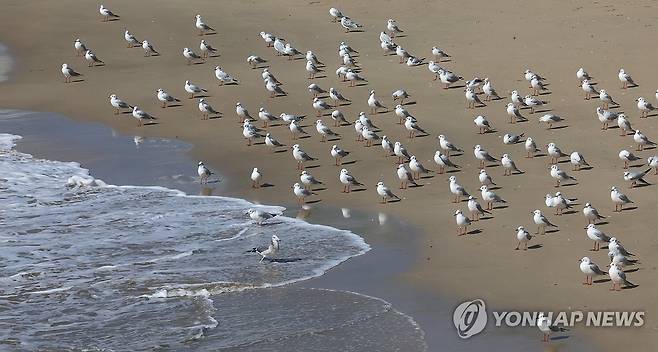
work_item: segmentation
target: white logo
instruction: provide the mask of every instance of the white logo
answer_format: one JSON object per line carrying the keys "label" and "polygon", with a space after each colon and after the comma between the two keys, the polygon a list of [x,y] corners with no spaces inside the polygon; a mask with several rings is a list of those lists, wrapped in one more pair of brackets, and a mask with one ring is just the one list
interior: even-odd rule
{"label": "white logo", "polygon": [[476,299],[476,300],[464,302],[457,306],[453,314],[453,321],[458,333],[459,337],[466,339],[481,332],[485,327],[487,323],[487,314],[484,301],[480,299]]}

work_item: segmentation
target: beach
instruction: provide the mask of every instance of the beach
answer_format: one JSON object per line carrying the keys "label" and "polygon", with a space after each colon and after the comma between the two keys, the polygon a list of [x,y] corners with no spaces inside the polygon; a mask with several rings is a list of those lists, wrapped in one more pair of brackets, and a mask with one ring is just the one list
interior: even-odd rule
{"label": "beach", "polygon": [[[655,307],[649,305],[657,284],[651,281],[656,264],[650,253],[657,244],[649,222],[657,204],[654,185],[630,190],[621,177],[623,164],[617,157],[618,150],[635,148],[632,137],[619,137],[617,129],[602,131],[596,117],[596,101],[584,101],[575,72],[582,65],[593,75],[598,87],[608,89],[636,127],[656,139],[655,118],[640,119],[634,100],[641,95],[653,101],[658,74],[651,68],[657,54],[639,44],[653,41],[655,20],[647,10],[651,3],[556,2],[524,3],[513,1],[486,3],[470,1],[455,4],[423,1],[346,3],[279,1],[221,3],[200,0],[194,4],[150,1],[105,3],[122,17],[117,21],[102,23],[95,4],[69,1],[8,2],[0,16],[1,39],[15,60],[9,80],[0,84],[0,108],[57,112],[81,121],[101,122],[124,134],[180,140],[193,146],[189,155],[222,174],[221,195],[267,204],[294,204],[290,186],[299,179],[291,152],[270,154],[263,145],[247,146],[233,106],[239,101],[255,116],[261,105],[277,115],[284,112],[307,116],[304,124],[312,137],[296,140],[307,153],[320,159],[309,169],[328,189],[316,192],[314,207],[350,208],[400,218],[418,230],[417,253],[409,270],[399,275],[401,281],[430,293],[460,301],[481,297],[491,306],[517,310],[646,310],[647,322],[641,329],[579,328],[573,333],[585,337],[599,350],[640,347],[655,341]],[[344,165],[367,187],[366,191],[343,194],[329,150],[332,142],[322,144],[314,129],[315,112],[306,88],[312,81],[324,88],[336,87],[353,103],[339,108],[351,122],[360,111],[370,112],[365,102],[372,88],[390,109],[390,92],[403,87],[413,96],[406,107],[431,135],[410,140],[392,112],[368,115],[391,140],[399,140],[429,168],[435,168],[431,159],[438,147],[436,135],[445,134],[465,152],[451,159],[462,167],[458,172],[420,179],[421,187],[398,190],[393,157],[386,160],[380,147],[366,148],[356,141],[353,126],[335,128],[342,138],[334,143],[352,152]],[[529,67],[548,79],[547,109],[565,118],[564,127],[549,130],[525,109],[526,123],[506,124],[505,98],[474,110],[467,109],[462,88],[444,90],[424,65],[412,68],[398,64],[398,57],[383,55],[376,39],[390,17],[394,17],[406,33],[395,40],[417,56],[430,58],[429,49],[438,44],[454,57],[443,65],[469,79],[476,75],[491,78],[501,96],[514,89],[529,92],[522,72]],[[453,212],[467,206],[453,203],[446,179],[454,174],[471,194],[478,195],[477,162],[471,153],[474,144],[481,144],[495,156],[510,152],[524,174],[504,177],[500,166],[487,169],[501,189],[495,191],[509,203],[503,208],[495,209],[493,218],[476,222],[468,236],[456,236]],[[588,255],[601,266],[607,263],[606,250],[593,254],[583,228],[587,221],[579,212],[587,201],[609,217],[600,229],[619,238],[640,260],[639,270],[627,274],[638,287],[609,293],[609,283],[583,287],[577,260]],[[548,171],[548,157],[526,158],[522,144],[504,146],[500,137],[507,132],[532,136],[543,151],[546,143],[555,142],[566,152],[580,151],[594,168],[572,172],[568,162],[559,165],[577,178],[577,185],[556,189]],[[276,57],[257,34],[262,30],[278,34],[302,50],[313,50],[326,65],[325,77],[308,81],[303,61]],[[181,53],[183,45],[197,49],[199,40],[192,21],[199,11],[218,33],[202,37],[219,49],[219,56],[188,67]],[[356,49],[367,85],[348,88],[333,72],[338,65],[337,47],[342,40]],[[516,226],[523,225],[534,232],[530,212],[540,208],[560,229],[531,241],[538,248],[514,252]],[[261,70],[250,69],[244,59],[253,53],[264,58],[289,95],[271,99],[262,85]],[[159,118],[155,124],[139,128],[130,114],[113,115],[107,96],[114,93]],[[182,87],[186,79],[208,89],[207,99],[224,116],[202,122],[195,100],[188,100]],[[558,191],[578,201],[573,213],[556,216],[543,203],[544,194]],[[124,28],[153,43],[162,56],[146,58],[140,48],[127,49],[123,37]],[[364,32],[346,33],[326,13],[334,5],[364,25]],[[107,65],[88,68],[83,58],[75,57],[72,42],[79,36]],[[636,204],[629,210],[614,214],[608,191],[612,185],[620,187]],[[382,206],[373,188],[381,179],[404,199]],[[183,101],[181,106],[161,109],[154,95],[162,87]],[[238,85],[219,87],[212,72],[218,64],[240,80]],[[59,68],[65,61],[84,74],[83,81],[64,84]],[[472,120],[477,114],[487,115],[497,132],[479,135]],[[640,86],[623,91],[616,74],[621,66],[631,73]],[[248,175],[257,166],[271,186],[253,190]],[[280,125],[269,129],[284,144],[293,144],[286,126]],[[24,20],[35,14],[48,14],[28,26]],[[657,153],[652,149],[635,153],[644,159]],[[432,21],[417,15],[423,12],[432,14]],[[191,164],[188,175],[195,175],[196,164]]]}

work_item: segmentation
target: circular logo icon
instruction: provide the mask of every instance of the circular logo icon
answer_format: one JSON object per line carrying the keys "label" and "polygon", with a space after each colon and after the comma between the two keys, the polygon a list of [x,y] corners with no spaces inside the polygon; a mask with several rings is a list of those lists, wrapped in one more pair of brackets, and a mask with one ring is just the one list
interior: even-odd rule
{"label": "circular logo icon", "polygon": [[485,328],[487,321],[487,315],[484,301],[479,299],[464,302],[457,306],[453,314],[453,322],[457,330],[459,337],[465,339],[469,338],[481,332]]}

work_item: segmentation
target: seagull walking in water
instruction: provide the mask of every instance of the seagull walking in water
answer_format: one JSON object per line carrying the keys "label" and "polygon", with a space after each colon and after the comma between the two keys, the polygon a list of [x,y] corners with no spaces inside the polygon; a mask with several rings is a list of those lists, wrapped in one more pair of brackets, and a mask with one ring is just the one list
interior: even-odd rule
{"label": "seagull walking in water", "polygon": [[208,180],[208,179],[213,173],[212,171],[205,166],[203,162],[199,161],[198,166],[197,172],[199,177],[199,182],[202,184],[207,184]]}

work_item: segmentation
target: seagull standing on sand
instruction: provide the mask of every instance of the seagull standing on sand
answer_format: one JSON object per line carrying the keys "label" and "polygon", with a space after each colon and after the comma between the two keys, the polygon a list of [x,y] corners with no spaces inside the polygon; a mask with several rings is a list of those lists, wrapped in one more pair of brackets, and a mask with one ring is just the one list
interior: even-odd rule
{"label": "seagull standing on sand", "polygon": [[144,40],[141,45],[144,51],[144,55],[145,57],[149,57],[153,55],[159,55],[159,52],[155,50],[153,46],[149,41],[145,40]]}
{"label": "seagull standing on sand", "polygon": [[288,94],[281,88],[279,86],[277,83],[270,79],[266,79],[268,80],[265,80],[265,86],[266,90],[270,92],[270,98],[273,98],[277,96],[284,96]]}
{"label": "seagull standing on sand", "polygon": [[127,30],[125,30],[124,34],[124,38],[127,43],[127,48],[132,48],[138,46],[142,46],[142,42],[137,39],[134,35]]}
{"label": "seagull standing on sand", "polygon": [[428,133],[423,129],[419,126],[415,119],[411,116],[407,116],[405,120],[405,127],[409,133],[409,138],[414,138],[418,132],[424,135],[428,135]]}
{"label": "seagull standing on sand", "polygon": [[614,121],[618,118],[618,114],[615,112],[611,110],[606,110],[600,107],[597,107],[596,112],[599,120],[602,124],[601,130],[607,130],[609,126],[610,122]]}
{"label": "seagull standing on sand", "polygon": [[492,128],[489,122],[486,117],[487,116],[479,115],[473,120],[475,125],[479,128],[479,132],[477,133],[482,134],[488,132],[492,130]]}
{"label": "seagull standing on sand", "polygon": [[246,60],[249,65],[250,65],[252,69],[256,69],[260,64],[267,62],[268,61],[264,59],[259,56],[255,55],[249,55]]}
{"label": "seagull standing on sand", "polygon": [[347,33],[353,30],[357,30],[363,26],[359,24],[354,21],[348,17],[347,16],[343,16],[340,20],[341,25],[345,30],[346,34]]}
{"label": "seagull standing on sand", "polygon": [[290,129],[292,135],[292,139],[295,140],[297,139],[299,134],[303,134],[307,135],[308,133],[305,131],[303,129],[296,121],[291,121],[289,125],[289,131]]}
{"label": "seagull standing on sand", "polygon": [[313,185],[322,184],[324,183],[318,180],[306,170],[303,170],[300,175],[300,180],[306,189],[311,189]]}
{"label": "seagull standing on sand", "polygon": [[308,92],[312,94],[313,98],[316,98],[321,94],[327,93],[327,91],[321,88],[318,84],[314,83],[313,83],[308,86]]}
{"label": "seagull standing on sand", "polygon": [[343,158],[350,154],[350,152],[344,150],[336,145],[333,145],[331,150],[330,152],[331,156],[335,159],[335,165],[338,166],[342,165],[342,158]]}
{"label": "seagull standing on sand", "polygon": [[630,132],[634,134],[636,132],[635,131],[632,127],[630,122],[627,118],[625,114],[621,113],[619,113],[617,119],[617,124],[620,130],[620,136],[625,136]]}
{"label": "seagull standing on sand", "polygon": [[654,170],[654,175],[658,175],[658,155],[654,155],[647,158],[647,165]]}
{"label": "seagull standing on sand", "polygon": [[618,155],[619,158],[623,161],[624,161],[624,169],[628,169],[630,161],[631,162],[636,161],[641,159],[641,158],[634,155],[633,153],[626,150],[621,150]]}
{"label": "seagull standing on sand", "polygon": [[185,83],[184,87],[185,91],[189,93],[190,94],[189,99],[193,99],[195,94],[200,93],[207,93],[207,90],[200,87],[192,83],[188,80],[186,80]]}
{"label": "seagull standing on sand", "polygon": [[611,189],[610,195],[611,199],[615,205],[615,209],[614,210],[615,212],[619,212],[623,211],[623,207],[625,204],[634,203],[633,201],[629,199],[626,195],[621,192],[615,187],[613,186]]}
{"label": "seagull standing on sand", "polygon": [[263,127],[266,128],[268,127],[270,122],[275,121],[279,118],[278,117],[274,115],[267,110],[265,108],[261,107],[258,114],[259,118],[263,121]]}
{"label": "seagull standing on sand", "polygon": [[425,168],[420,161],[417,160],[416,156],[411,156],[409,163],[409,167],[415,179],[419,179],[421,174],[426,174],[432,172],[432,171]]}
{"label": "seagull standing on sand", "polygon": [[508,154],[503,154],[501,158],[501,164],[505,170],[504,171],[504,175],[507,176],[512,175],[514,172],[519,173],[523,173],[522,171],[518,169],[514,162]]}
{"label": "seagull standing on sand", "polygon": [[603,107],[604,109],[608,109],[610,104],[618,106],[620,105],[614,101],[612,97],[605,89],[601,89],[599,93],[599,98],[602,103],[603,103]]}
{"label": "seagull standing on sand", "polygon": [[507,203],[507,201],[506,201],[499,196],[494,192],[488,189],[488,186],[484,185],[483,184],[480,188],[482,201],[483,200],[486,204],[487,206],[487,210],[493,210],[493,204],[496,203]]}
{"label": "seagull standing on sand", "polygon": [[456,176],[451,176],[448,178],[449,184],[449,188],[451,192],[454,196],[453,201],[453,203],[458,203],[461,201],[461,197],[467,197],[471,195],[466,191],[464,187],[457,182],[457,180]]}
{"label": "seagull standing on sand", "polygon": [[76,56],[80,56],[84,54],[87,50],[87,49],[84,43],[78,38],[77,38],[74,43],[74,47],[76,54]]}
{"label": "seagull standing on sand", "polygon": [[132,114],[134,118],[138,119],[138,127],[144,126],[143,125],[143,120],[153,120],[157,119],[153,116],[140,109],[136,106],[134,106],[133,109]]}
{"label": "seagull standing on sand", "polygon": [[338,110],[334,110],[331,115],[331,116],[334,121],[334,126],[336,127],[341,126],[344,124],[351,125],[351,123],[347,121],[342,113]]}
{"label": "seagull standing on sand", "polygon": [[599,94],[599,93],[594,86],[589,80],[585,79],[586,80],[583,80],[581,84],[581,88],[585,93],[585,100],[589,100],[591,98],[592,94]]}
{"label": "seagull standing on sand", "polygon": [[503,137],[503,144],[510,145],[516,144],[520,142],[522,139],[524,135],[524,133],[522,133],[518,135],[509,133],[506,133]]}
{"label": "seagull standing on sand", "polygon": [[589,257],[584,257],[580,260],[580,264],[579,266],[582,273],[586,275],[586,281],[582,285],[593,285],[593,277],[599,275],[597,276],[607,275],[607,273],[601,270],[596,264],[591,261]]}
{"label": "seagull standing on sand", "polygon": [[71,78],[74,77],[82,76],[83,75],[77,72],[72,68],[67,65],[69,64],[63,63],[61,67],[61,71],[65,78],[64,82],[66,83],[70,83],[72,81]]}
{"label": "seagull standing on sand", "polygon": [[573,166],[573,171],[577,171],[580,170],[581,166],[583,166],[592,167],[587,162],[583,156],[579,152],[575,151],[570,154],[570,161]]}
{"label": "seagull standing on sand", "polygon": [[593,249],[592,247],[591,251],[599,251],[601,242],[607,243],[610,241],[610,237],[597,228],[594,224],[589,224],[586,229],[586,233],[588,238],[594,242]]}
{"label": "seagull standing on sand", "polygon": [[219,115],[220,113],[213,108],[205,99],[201,98],[198,104],[198,108],[202,115],[202,119],[204,120],[208,120],[210,115]]}
{"label": "seagull standing on sand", "polygon": [[207,184],[208,180],[208,178],[214,173],[204,165],[204,163],[200,161],[198,164],[198,168],[197,171],[199,178],[199,182],[202,184]]}
{"label": "seagull standing on sand", "polygon": [[555,187],[560,187],[561,183],[562,183],[569,180],[577,181],[575,180],[577,179],[569,175],[564,171],[559,168],[558,165],[554,164],[550,166],[550,173],[551,177],[555,179],[556,183]]}
{"label": "seagull standing on sand", "polygon": [[116,19],[120,18],[120,16],[115,14],[111,10],[107,8],[102,4],[101,4],[99,9],[99,13],[103,16],[103,22],[107,22],[111,19]]}
{"label": "seagull standing on sand", "polygon": [[581,82],[586,79],[591,79],[590,75],[585,71],[583,67],[581,67],[577,70],[576,75],[577,77]]}
{"label": "seagull standing on sand", "polygon": [[628,75],[622,67],[619,71],[618,76],[619,79],[622,84],[621,88],[624,89],[628,88],[630,86],[637,86],[637,85],[633,80],[629,74]]}
{"label": "seagull standing on sand", "polygon": [[656,108],[649,102],[642,97],[640,97],[636,100],[637,104],[637,108],[640,110],[641,114],[640,118],[646,118],[651,111],[656,110]]}
{"label": "seagull standing on sand", "polygon": [[356,178],[351,175],[347,169],[343,169],[340,171],[339,178],[340,181],[344,186],[342,193],[350,193],[351,191],[351,187],[354,186],[363,186],[363,184],[357,181]]}
{"label": "seagull standing on sand", "polygon": [[261,187],[262,173],[260,172],[258,168],[254,167],[250,175],[250,177],[252,181],[252,188],[259,188]]}
{"label": "seagull standing on sand", "polygon": [[297,162],[297,170],[303,170],[304,168],[303,163],[309,161],[318,160],[315,158],[310,156],[305,152],[302,150],[298,144],[296,144],[292,146],[292,153],[293,157]]}
{"label": "seagull standing on sand", "polygon": [[236,114],[237,114],[239,118],[239,122],[242,123],[246,120],[253,120],[253,119],[250,115],[247,109],[243,107],[243,106],[240,102],[236,102]]}
{"label": "seagull standing on sand", "polygon": [[548,130],[552,129],[554,123],[556,123],[564,120],[563,118],[557,115],[548,113],[538,118],[540,123],[548,123]]}
{"label": "seagull standing on sand", "polygon": [[329,91],[329,98],[335,102],[335,106],[339,106],[341,103],[345,102],[349,103],[351,101],[350,100],[344,97],[339,91],[332,87],[331,87]]}
{"label": "seagull standing on sand", "polygon": [[611,291],[620,291],[623,283],[627,287],[631,287],[636,286],[627,280],[625,272],[615,263],[611,263],[608,273],[612,282],[612,286]]}
{"label": "seagull standing on sand", "polygon": [[450,58],[452,57],[445,52],[445,51],[438,47],[434,46],[433,46],[431,50],[431,52],[437,62],[442,62],[444,58]]}
{"label": "seagull standing on sand", "polygon": [[638,181],[643,183],[645,185],[650,185],[650,183],[645,180],[644,181],[644,176],[651,171],[651,168],[647,169],[648,170],[637,172],[632,172],[628,171],[624,172],[623,177],[625,181],[630,181],[631,183],[631,188],[635,187]]}
{"label": "seagull standing on sand", "polygon": [[478,173],[478,179],[481,184],[481,185],[490,186],[496,186],[496,183],[494,183],[492,178],[491,177],[486,171],[485,169],[481,169]]}
{"label": "seagull standing on sand", "polygon": [[196,16],[195,14],[195,26],[199,31],[199,36],[201,36],[207,33],[208,32],[215,32],[215,29],[214,29],[208,25],[202,20],[201,15],[197,14]]}
{"label": "seagull standing on sand", "polygon": [[496,91],[493,86],[489,79],[490,78],[485,78],[483,84],[482,89],[485,95],[485,101],[490,101],[493,99],[499,100],[501,98]]}
{"label": "seagull standing on sand", "polygon": [[394,112],[399,118],[399,124],[403,124],[404,120],[405,122],[406,117],[411,116],[410,114],[401,104],[396,105]]}
{"label": "seagull standing on sand", "polygon": [[318,119],[317,121],[316,119],[316,128],[317,132],[321,135],[321,142],[325,142],[327,140],[327,136],[340,136],[340,135],[333,131],[328,127],[324,124],[322,120]]}
{"label": "seagull standing on sand", "polygon": [[344,16],[340,10],[332,7],[331,9],[330,7],[329,13],[332,18],[332,22],[336,22],[342,19]]}
{"label": "seagull standing on sand", "polygon": [[550,164],[557,164],[559,159],[559,158],[568,156],[569,155],[563,153],[559,147],[556,144],[551,142],[551,143],[547,144],[547,152],[550,157]]}
{"label": "seagull standing on sand", "polygon": [[480,164],[480,169],[484,169],[486,166],[486,162],[494,162],[499,160],[497,159],[492,156],[483,148],[479,144],[474,146],[474,155],[477,160],[479,160]]}
{"label": "seagull standing on sand", "polygon": [[249,121],[244,121],[243,126],[243,137],[248,140],[247,141],[247,145],[250,146],[252,145],[252,139],[256,138],[260,138],[264,137],[264,136],[260,134],[258,130],[252,125],[251,125]]}
{"label": "seagull standing on sand", "polygon": [[351,69],[347,69],[345,73],[345,79],[349,81],[350,81],[350,87],[354,87],[357,83],[355,82],[362,81],[366,81],[367,83],[367,80]]}
{"label": "seagull standing on sand", "polygon": [[156,92],[156,96],[158,100],[162,103],[161,107],[166,109],[168,103],[176,102],[180,102],[180,100],[172,96],[168,93],[162,89],[158,89]]}
{"label": "seagull standing on sand", "polygon": [[471,221],[471,220],[462,213],[461,210],[456,210],[454,214],[456,223],[457,225],[457,236],[466,235],[468,230],[467,229],[469,225],[470,227]]}
{"label": "seagull standing on sand", "polygon": [[643,150],[646,145],[654,146],[656,143],[648,139],[649,138],[640,131],[641,130],[636,130],[634,135],[633,138],[637,146],[636,150],[639,151]]}
{"label": "seagull standing on sand", "polygon": [[465,91],[465,95],[467,102],[467,107],[468,109],[472,109],[476,107],[477,106],[486,106],[479,98],[475,92],[473,88],[468,87]]}
{"label": "seagull standing on sand", "polygon": [[405,32],[401,30],[398,26],[395,20],[391,19],[388,19],[387,24],[387,28],[392,38],[399,33],[401,33]]}
{"label": "seagull standing on sand", "polygon": [[400,164],[397,168],[396,173],[400,181],[400,189],[407,189],[408,185],[408,183],[412,183],[413,186],[418,186],[418,184],[416,183],[412,174],[406,167],[404,164]]}
{"label": "seagull standing on sand", "polygon": [[447,152],[447,156],[450,156],[450,151],[457,152],[462,152],[464,151],[453,144],[447,139],[445,135],[440,135],[438,136],[440,148]]}
{"label": "seagull standing on sand", "polygon": [[377,187],[376,190],[378,194],[382,199],[382,204],[386,204],[389,199],[392,199],[401,200],[401,198],[394,194],[388,187],[384,185],[385,184],[381,181],[377,183]]}
{"label": "seagull standing on sand", "polygon": [[445,168],[447,167],[454,168],[460,168],[459,165],[454,164],[449,158],[449,157],[441,152],[442,151],[437,150],[435,153],[434,158],[435,163],[439,166],[439,170],[437,172],[438,174],[442,174],[445,172]]}
{"label": "seagull standing on sand", "polygon": [[314,194],[313,192],[308,190],[300,185],[299,183],[295,183],[292,187],[294,195],[296,196],[298,200],[298,204],[305,204],[305,199],[310,196]]}
{"label": "seagull standing on sand", "polygon": [[545,229],[547,226],[550,227],[557,227],[557,226],[553,224],[542,214],[540,210],[537,209],[532,212],[533,218],[533,222],[537,225],[537,229],[536,233],[539,234],[541,230],[542,235],[546,233]]}
{"label": "seagull standing on sand", "polygon": [[569,330],[565,328],[551,325],[551,321],[546,317],[545,317],[543,312],[540,312],[537,319],[536,324],[539,330],[543,333],[543,337],[542,342],[549,342],[551,332],[565,332]]}
{"label": "seagull standing on sand", "polygon": [[590,203],[586,203],[582,211],[584,216],[588,221],[588,225],[591,224],[596,223],[596,221],[601,219],[605,219],[605,217],[599,214],[598,210],[591,205]]}
{"label": "seagull standing on sand", "polygon": [[513,124],[517,122],[517,120],[520,121],[524,121],[527,119],[526,118],[522,116],[519,110],[514,104],[514,103],[509,102],[506,107],[506,111],[508,115],[510,118],[509,122]]}
{"label": "seagull standing on sand", "polygon": [[201,51],[203,59],[204,58],[208,58],[209,56],[214,54],[218,52],[218,50],[202,39],[200,43],[199,47]]}
{"label": "seagull standing on sand", "polygon": [[183,50],[182,54],[186,60],[188,65],[191,65],[193,61],[198,60],[203,60],[201,56],[200,56],[190,49],[186,47]]}
{"label": "seagull standing on sand", "polygon": [[405,99],[409,98],[410,96],[406,91],[402,89],[395,90],[392,94],[393,101],[394,103],[400,100],[400,104],[403,104]]}
{"label": "seagull standing on sand", "polygon": [[402,160],[410,160],[410,155],[405,147],[398,141],[399,142],[395,142],[393,150],[394,154],[398,157],[398,164],[402,164],[404,161]]}
{"label": "seagull standing on sand", "polygon": [[442,69],[439,69],[438,72],[437,72],[441,81],[444,85],[443,89],[448,89],[450,85],[459,81],[463,79],[463,77],[457,75],[450,71]]}
{"label": "seagull standing on sand", "polygon": [[369,94],[369,97],[367,101],[368,105],[371,109],[371,114],[375,114],[377,113],[377,109],[386,109],[388,112],[388,108],[383,105],[379,101],[375,96],[375,91],[371,90]]}
{"label": "seagull standing on sand", "polygon": [[522,243],[524,244],[524,250],[528,250],[528,243],[532,238],[533,237],[523,226],[519,226],[516,230],[516,234],[517,240],[518,241],[517,246],[514,250],[518,250]]}
{"label": "seagull standing on sand", "polygon": [[267,133],[265,137],[265,142],[266,146],[271,147],[273,151],[278,147],[285,147],[285,145],[281,143],[277,140],[269,133]]}
{"label": "seagull standing on sand", "polygon": [[473,196],[469,196],[467,205],[472,217],[473,217],[473,221],[478,221],[480,217],[481,216],[485,214],[492,214],[488,211],[483,209],[481,206]]}
{"label": "seagull standing on sand", "polygon": [[531,137],[528,137],[525,142],[524,147],[527,152],[527,158],[533,158],[535,153],[540,151],[537,147],[535,142],[534,141]]}
{"label": "seagull standing on sand", "polygon": [[131,109],[131,111],[133,107],[124,101],[118,98],[116,94],[112,94],[110,95],[109,96],[110,100],[110,104],[114,107],[114,115],[118,115],[120,111],[120,109]]}
{"label": "seagull standing on sand", "polygon": [[219,85],[221,86],[225,84],[238,83],[240,82],[225,71],[219,66],[216,66],[214,70],[215,76],[219,81]]}

